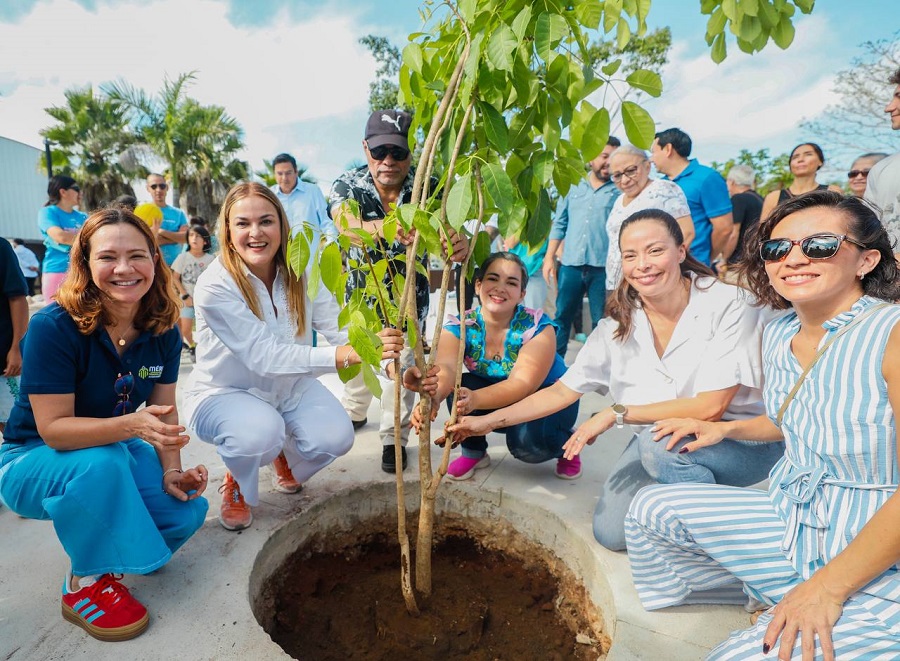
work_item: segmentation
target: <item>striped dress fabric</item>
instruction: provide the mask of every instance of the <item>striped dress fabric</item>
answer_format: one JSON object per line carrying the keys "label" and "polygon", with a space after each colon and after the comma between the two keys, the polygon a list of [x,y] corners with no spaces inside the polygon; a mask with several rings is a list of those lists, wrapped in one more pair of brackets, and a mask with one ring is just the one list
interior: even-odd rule
{"label": "striped dress fabric", "polygon": [[[635,498],[626,521],[626,536],[635,585],[642,602],[648,610],[693,603],[747,603],[746,595],[773,606],[791,589],[839,554],[873,515],[899,488],[895,421],[881,367],[889,335],[900,319],[900,305],[878,309],[836,340],[815,365],[786,410],[782,423],[786,444],[785,455],[771,471],[769,493],[714,485],[670,485],[645,487]],[[893,566],[851,597],[832,633],[838,659],[900,659],[900,567]],[[763,338],[766,412],[773,419],[803,370],[789,347],[801,324],[793,312],[770,323]],[[764,614],[754,627],[734,634],[711,653],[710,659],[765,659],[760,646],[771,616]],[[827,322],[823,344],[864,311],[882,301],[864,296],[848,311]],[[800,659],[799,637],[793,655]]]}

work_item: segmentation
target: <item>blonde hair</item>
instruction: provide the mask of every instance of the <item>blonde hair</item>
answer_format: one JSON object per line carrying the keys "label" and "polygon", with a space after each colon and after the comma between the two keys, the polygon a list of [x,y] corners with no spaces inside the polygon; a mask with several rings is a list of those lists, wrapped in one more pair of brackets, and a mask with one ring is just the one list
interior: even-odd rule
{"label": "blonde hair", "polygon": [[171,277],[170,270],[161,257],[155,238],[144,221],[127,210],[119,208],[106,208],[93,213],[85,222],[71,248],[69,273],[56,295],[57,302],[72,316],[81,334],[92,334],[102,324],[111,324],[112,320],[105,306],[105,295],[92,280],[89,263],[91,238],[101,228],[108,225],[127,224],[138,230],[146,241],[151,255],[154,259],[154,277],[148,292],[142,297],[134,323],[137,329],[151,331],[155,336],[174,328],[180,315],[176,292]]}
{"label": "blonde hair", "polygon": [[221,249],[221,261],[238,286],[248,306],[255,316],[263,320],[263,315],[259,300],[246,274],[246,265],[235,250],[230,230],[230,219],[232,207],[241,200],[253,197],[262,197],[272,204],[278,217],[281,237],[281,242],[273,260],[277,269],[281,270],[286,286],[289,311],[296,327],[296,336],[304,335],[306,328],[306,306],[305,279],[302,274],[298,278],[290,269],[287,262],[287,245],[290,239],[289,227],[284,209],[275,194],[264,186],[256,182],[242,182],[233,186],[227,193],[220,212],[218,222],[218,232]]}

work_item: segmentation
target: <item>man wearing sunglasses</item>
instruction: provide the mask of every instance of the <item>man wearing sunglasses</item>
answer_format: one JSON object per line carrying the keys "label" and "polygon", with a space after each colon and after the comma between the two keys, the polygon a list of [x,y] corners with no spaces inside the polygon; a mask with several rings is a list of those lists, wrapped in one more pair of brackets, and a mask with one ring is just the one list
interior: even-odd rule
{"label": "man wearing sunglasses", "polygon": [[[864,199],[874,205],[880,214],[881,221],[887,230],[895,250],[895,254],[900,260],[900,151],[875,164],[868,173]],[[900,131],[900,69],[899,67],[887,81],[895,87],[890,101],[883,111],[890,116],[892,130]]]}
{"label": "man wearing sunglasses", "polygon": [[178,255],[183,250],[188,224],[187,215],[179,208],[167,205],[166,200],[169,185],[161,174],[152,173],[147,177],[146,184],[153,203],[159,207],[163,215],[163,219],[156,232],[161,254],[167,265],[171,266]]}
{"label": "man wearing sunglasses", "polygon": [[[384,218],[392,206],[410,202],[415,174],[408,135],[412,119],[408,112],[388,109],[373,112],[368,119],[362,144],[366,158],[366,165],[348,171],[334,181],[329,198],[329,214],[340,232],[347,233],[349,229],[362,228],[379,239]],[[385,273],[384,284],[389,287],[394,273],[405,275],[407,266],[401,261],[413,236],[399,232],[396,238],[390,245],[380,239],[375,250],[355,242],[345,257],[356,263],[364,264],[388,258],[392,260],[392,268]],[[382,412],[379,432],[383,442],[382,469],[390,474],[396,471],[394,448],[394,382],[384,383],[381,405]],[[365,425],[372,394],[360,375],[346,384],[342,402],[357,430]],[[420,328],[424,328],[429,306],[429,279],[421,273],[416,273],[416,302]],[[415,392],[405,389],[401,394],[401,423],[403,431],[403,470],[407,466],[406,451],[410,414],[415,401]],[[451,245],[445,247],[453,262],[462,262],[468,253],[469,245],[465,236],[451,232]],[[365,289],[366,269],[350,269],[346,293],[348,301],[354,291]],[[412,348],[406,348],[401,355],[401,363],[405,368],[413,363]],[[426,274],[429,268],[427,256],[422,256],[420,260]],[[438,183],[432,176],[430,191],[436,191]]]}

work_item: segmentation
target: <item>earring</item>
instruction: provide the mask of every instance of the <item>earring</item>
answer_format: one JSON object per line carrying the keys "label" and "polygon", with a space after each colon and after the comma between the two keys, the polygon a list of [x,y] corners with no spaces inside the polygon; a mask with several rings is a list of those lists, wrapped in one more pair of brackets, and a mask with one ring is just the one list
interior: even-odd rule
{"label": "earring", "polygon": [[858,275],[860,281],[863,281],[864,277],[865,277],[866,273],[862,272],[861,271]]}

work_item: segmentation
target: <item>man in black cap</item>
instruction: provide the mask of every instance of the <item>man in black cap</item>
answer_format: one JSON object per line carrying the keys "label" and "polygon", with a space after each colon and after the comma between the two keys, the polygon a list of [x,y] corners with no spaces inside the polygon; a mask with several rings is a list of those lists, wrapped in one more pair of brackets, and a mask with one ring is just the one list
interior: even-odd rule
{"label": "man in black cap", "polygon": [[[387,257],[393,261],[384,278],[385,285],[390,287],[393,272],[406,276],[406,266],[402,259],[413,236],[399,231],[394,241],[388,245],[381,237],[383,219],[392,206],[410,202],[416,169],[412,167],[408,135],[411,119],[409,114],[399,110],[389,109],[372,112],[367,122],[363,143],[367,164],[344,173],[333,184],[330,195],[329,214],[340,232],[346,233],[345,227],[364,229],[376,238],[378,249],[373,250],[355,241],[347,256],[350,261],[364,266],[367,262],[366,252],[372,263]],[[394,384],[383,384],[381,403],[382,413],[379,432],[383,443],[382,469],[390,473],[396,472],[394,449]],[[342,402],[357,430],[367,423],[366,416],[372,395],[360,376],[346,383]],[[416,301],[420,331],[424,328],[429,306],[429,282],[427,276],[416,272]],[[403,470],[407,466],[406,448],[411,410],[415,400],[415,392],[402,392],[401,419],[403,438]],[[468,252],[468,240],[462,235],[451,232],[450,260],[458,262],[464,260]],[[365,288],[365,269],[350,267],[346,293],[348,300],[354,290]],[[404,368],[413,363],[412,348],[406,348],[401,356],[401,363]],[[349,206],[350,199],[358,202],[358,216]],[[420,260],[428,273],[428,260],[424,255]],[[432,177],[430,190],[434,191],[438,181]]]}

